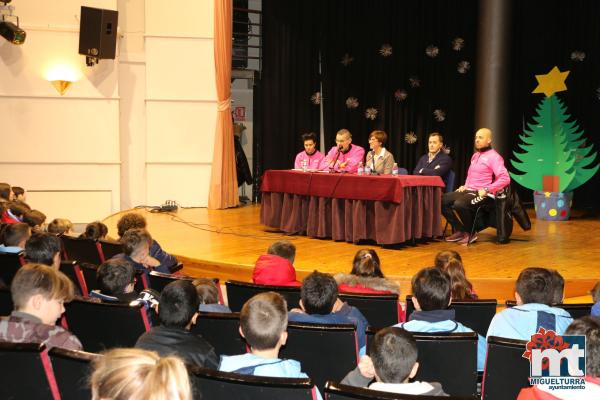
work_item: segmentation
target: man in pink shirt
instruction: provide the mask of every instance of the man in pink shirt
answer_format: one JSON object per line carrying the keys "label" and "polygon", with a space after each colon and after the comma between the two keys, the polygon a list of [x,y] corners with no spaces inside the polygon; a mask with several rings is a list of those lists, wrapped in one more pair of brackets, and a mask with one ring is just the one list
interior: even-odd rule
{"label": "man in pink shirt", "polygon": [[323,159],[324,155],[319,151],[316,148],[317,141],[316,134],[312,132],[302,134],[303,145],[305,150],[297,154],[295,160],[294,169],[304,169],[302,165],[304,161],[306,165],[306,169],[313,170],[318,170]]}
{"label": "man in pink shirt", "polygon": [[491,148],[492,136],[491,130],[487,128],[480,128],[475,135],[475,153],[472,157],[465,184],[459,187],[455,192],[445,193],[442,198],[442,213],[454,229],[454,233],[445,240],[449,242],[456,242],[466,245],[472,243],[477,240],[477,233],[470,235],[473,228],[475,213],[479,206],[492,204],[496,192],[508,185],[510,181],[510,177],[504,165],[504,160],[495,150]]}
{"label": "man in pink shirt", "polygon": [[363,161],[365,152],[364,148],[352,144],[352,134],[346,129],[340,129],[336,135],[336,146],[332,147],[324,159],[321,164],[321,169],[329,169],[338,172],[343,172],[356,173],[358,168],[359,163]]}

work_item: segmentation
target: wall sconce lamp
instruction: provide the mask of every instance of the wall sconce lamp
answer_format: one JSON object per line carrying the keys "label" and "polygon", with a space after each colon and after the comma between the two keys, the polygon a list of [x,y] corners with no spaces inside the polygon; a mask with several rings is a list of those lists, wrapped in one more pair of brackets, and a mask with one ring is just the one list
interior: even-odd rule
{"label": "wall sconce lamp", "polygon": [[73,83],[72,81],[62,80],[53,80],[51,82],[54,87],[61,96],[62,96],[71,85]]}
{"label": "wall sconce lamp", "polygon": [[61,96],[64,95],[73,82],[78,81],[80,76],[76,68],[69,64],[55,64],[47,70],[46,76],[46,80],[50,82],[56,90]]}

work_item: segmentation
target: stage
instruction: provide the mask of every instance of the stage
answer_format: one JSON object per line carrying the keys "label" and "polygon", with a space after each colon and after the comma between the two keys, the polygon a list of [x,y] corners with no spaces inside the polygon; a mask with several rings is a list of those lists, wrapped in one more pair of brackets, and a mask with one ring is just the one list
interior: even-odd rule
{"label": "stage", "polygon": [[[175,213],[152,213],[144,209],[133,210],[144,215],[148,222],[148,229],[165,250],[175,255],[184,265],[183,273],[192,276],[207,276],[220,278],[222,282],[229,279],[251,281],[252,268],[257,257],[265,252],[271,242],[282,239],[291,240],[297,247],[295,266],[300,280],[314,270],[331,273],[350,272],[353,256],[360,248],[374,248],[379,254],[384,275],[400,283],[403,297],[410,291],[410,280],[413,274],[423,267],[432,265],[435,254],[443,250],[456,250],[461,254],[467,274],[480,298],[513,299],[514,283],[520,271],[526,266],[539,266],[557,269],[566,280],[566,298],[585,296],[600,278],[600,269],[596,263],[600,258],[600,247],[594,244],[600,232],[600,220],[574,215],[571,220],[564,222],[540,221],[531,213],[532,230],[525,232],[516,224],[509,244],[499,245],[494,242],[495,232],[492,228],[482,231],[477,242],[467,247],[441,241],[419,242],[415,244],[383,248],[372,243],[356,244],[308,238],[301,236],[288,236],[261,225],[259,221],[260,205],[247,205],[235,209],[211,210],[204,208],[181,209]],[[109,237],[117,238],[116,224],[121,215],[130,210],[112,215],[104,220],[109,228]]]}

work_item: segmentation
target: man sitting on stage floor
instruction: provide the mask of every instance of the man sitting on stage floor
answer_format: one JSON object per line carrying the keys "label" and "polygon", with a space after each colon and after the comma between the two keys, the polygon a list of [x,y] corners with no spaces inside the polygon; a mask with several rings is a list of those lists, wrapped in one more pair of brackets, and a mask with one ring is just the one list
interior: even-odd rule
{"label": "man sitting on stage floor", "polygon": [[321,169],[325,170],[330,169],[339,172],[345,172],[356,173],[358,169],[358,165],[363,162],[365,153],[364,149],[360,146],[352,144],[352,136],[349,130],[346,129],[342,129],[337,132],[336,139],[336,146],[332,147],[321,164]]}
{"label": "man sitting on stage floor", "polygon": [[467,245],[477,240],[477,231],[472,234],[476,210],[480,207],[492,203],[495,193],[510,183],[510,177],[505,167],[503,157],[491,148],[492,138],[492,131],[487,128],[480,128],[475,135],[475,153],[472,157],[465,184],[459,187],[455,192],[445,193],[442,198],[442,213],[446,219],[452,226],[455,232],[445,240]]}

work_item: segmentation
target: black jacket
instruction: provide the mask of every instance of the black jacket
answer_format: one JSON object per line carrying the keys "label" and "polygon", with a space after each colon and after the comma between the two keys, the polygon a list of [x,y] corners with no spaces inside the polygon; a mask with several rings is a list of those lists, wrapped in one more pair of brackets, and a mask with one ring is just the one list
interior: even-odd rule
{"label": "black jacket", "polygon": [[167,328],[162,326],[158,326],[143,334],[138,340],[135,347],[158,352],[160,356],[174,355],[179,356],[188,364],[214,369],[218,368],[219,361],[213,347],[201,336],[180,328]]}

